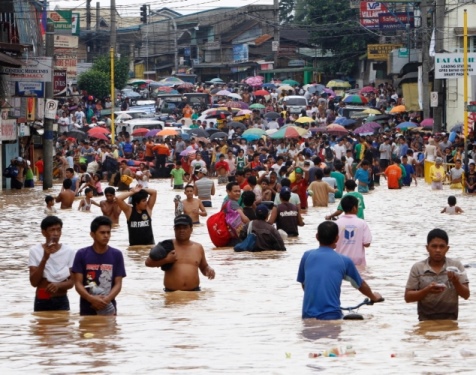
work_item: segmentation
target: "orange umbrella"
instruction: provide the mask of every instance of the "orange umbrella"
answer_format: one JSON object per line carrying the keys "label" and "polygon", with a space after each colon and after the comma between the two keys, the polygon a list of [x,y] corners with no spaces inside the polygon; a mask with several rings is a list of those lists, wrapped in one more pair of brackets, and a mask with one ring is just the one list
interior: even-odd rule
{"label": "orange umbrella", "polygon": [[178,132],[176,130],[172,129],[165,129],[163,130],[162,130],[155,135],[160,136],[173,136],[178,135]]}
{"label": "orange umbrella", "polygon": [[390,112],[391,113],[400,113],[407,112],[407,111],[404,105],[400,105],[393,107]]}
{"label": "orange umbrella", "polygon": [[88,134],[91,135],[96,133],[106,134],[110,134],[110,131],[108,129],[100,127],[95,127],[88,130]]}

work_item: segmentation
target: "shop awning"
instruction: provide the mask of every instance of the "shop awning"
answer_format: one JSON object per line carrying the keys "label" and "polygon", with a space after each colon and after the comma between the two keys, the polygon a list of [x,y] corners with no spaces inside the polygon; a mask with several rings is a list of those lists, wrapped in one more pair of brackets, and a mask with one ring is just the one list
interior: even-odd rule
{"label": "shop awning", "polygon": [[21,67],[22,64],[21,61],[8,55],[1,52],[0,53],[0,66],[15,67]]}

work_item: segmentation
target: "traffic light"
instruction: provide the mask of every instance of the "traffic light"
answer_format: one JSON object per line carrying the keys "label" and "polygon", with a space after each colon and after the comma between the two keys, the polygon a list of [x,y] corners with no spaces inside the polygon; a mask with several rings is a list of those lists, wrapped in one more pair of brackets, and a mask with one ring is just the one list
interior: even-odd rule
{"label": "traffic light", "polygon": [[141,6],[140,11],[140,19],[142,23],[147,24],[147,4],[146,6],[145,4]]}

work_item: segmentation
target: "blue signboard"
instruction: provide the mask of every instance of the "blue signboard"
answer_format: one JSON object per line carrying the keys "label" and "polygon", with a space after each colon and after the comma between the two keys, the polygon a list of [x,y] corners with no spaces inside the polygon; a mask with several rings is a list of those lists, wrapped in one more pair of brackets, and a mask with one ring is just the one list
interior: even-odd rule
{"label": "blue signboard", "polygon": [[408,23],[410,28],[414,28],[414,12],[397,12],[395,13],[379,13],[378,17],[379,23],[379,30],[405,30]]}
{"label": "blue signboard", "polygon": [[239,44],[237,45],[233,45],[233,61],[237,63],[242,62],[247,62],[249,59],[249,53],[248,44]]}
{"label": "blue signboard", "polygon": [[15,82],[15,95],[18,96],[31,96],[44,98],[44,82]]}

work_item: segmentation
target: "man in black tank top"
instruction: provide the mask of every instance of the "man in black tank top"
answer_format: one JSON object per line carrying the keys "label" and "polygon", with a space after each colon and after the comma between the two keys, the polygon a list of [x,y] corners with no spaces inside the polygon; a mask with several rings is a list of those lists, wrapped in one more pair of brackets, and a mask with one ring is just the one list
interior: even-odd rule
{"label": "man in black tank top", "polygon": [[[130,246],[141,245],[151,245],[155,244],[152,226],[152,211],[156,201],[157,195],[157,191],[153,189],[142,189],[139,185],[132,189],[132,190],[117,197],[117,203],[124,213],[126,215]],[[131,197],[132,197],[132,206],[125,203],[125,199]]]}

